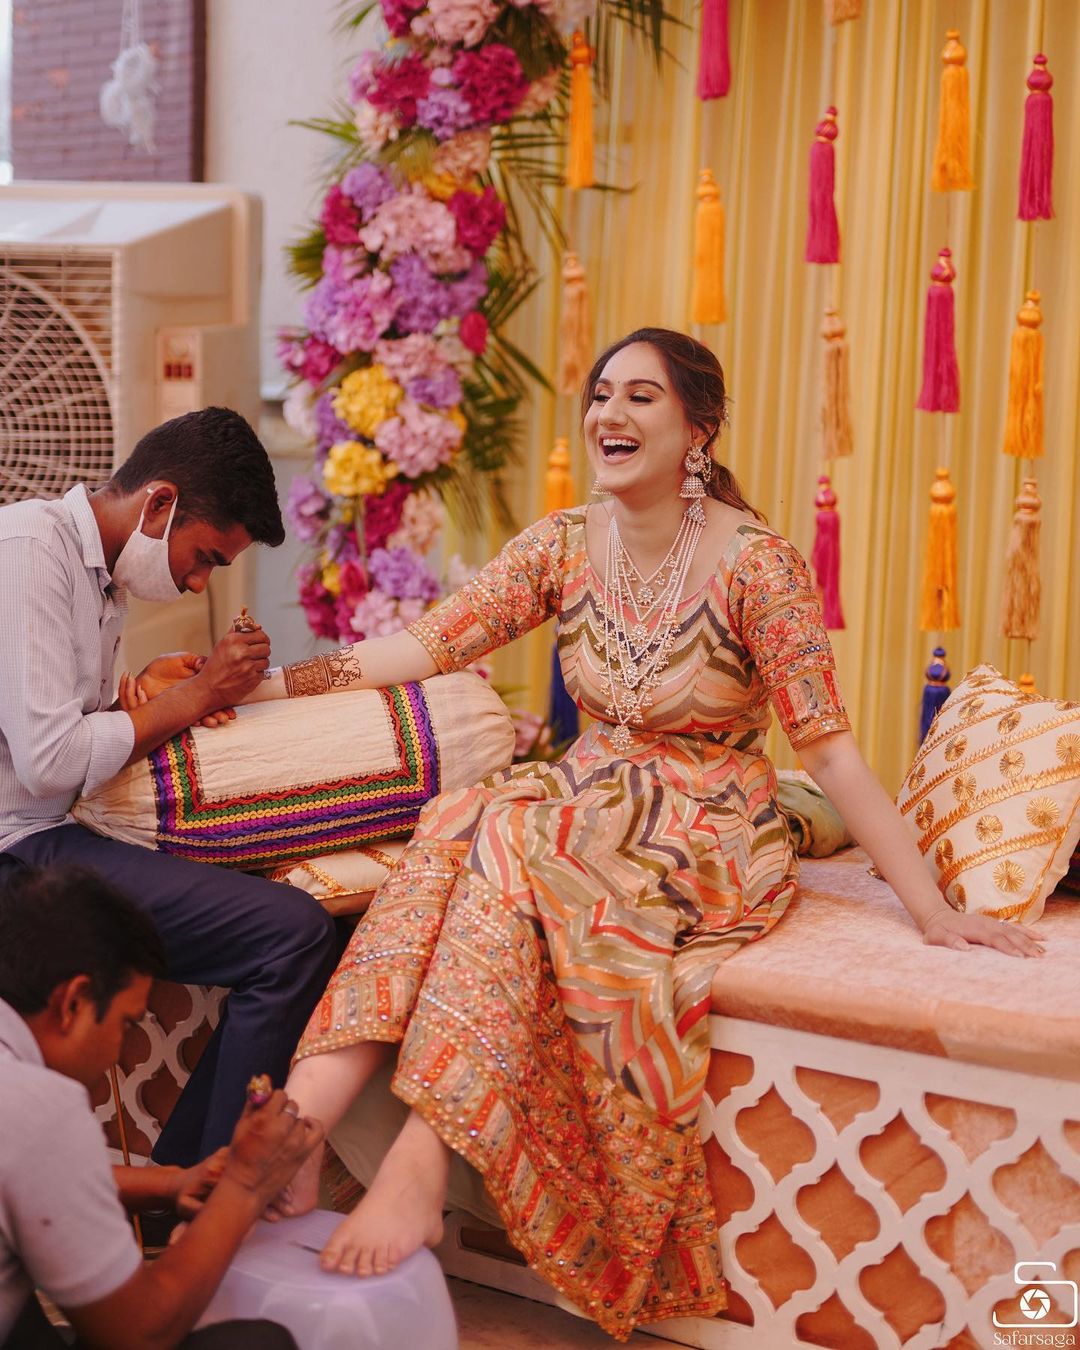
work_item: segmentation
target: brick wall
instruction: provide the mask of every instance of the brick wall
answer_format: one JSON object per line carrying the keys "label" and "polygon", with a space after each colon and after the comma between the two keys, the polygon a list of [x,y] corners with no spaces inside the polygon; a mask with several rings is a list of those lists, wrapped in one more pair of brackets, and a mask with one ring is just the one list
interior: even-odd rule
{"label": "brick wall", "polygon": [[14,0],[12,18],[12,155],[14,176],[19,179],[176,181],[201,181],[203,173],[205,38],[205,0],[145,0],[142,9],[142,35],[159,60],[154,155],[130,146],[124,133],[101,122],[98,104],[100,89],[112,76],[111,66],[120,48],[122,0]]}

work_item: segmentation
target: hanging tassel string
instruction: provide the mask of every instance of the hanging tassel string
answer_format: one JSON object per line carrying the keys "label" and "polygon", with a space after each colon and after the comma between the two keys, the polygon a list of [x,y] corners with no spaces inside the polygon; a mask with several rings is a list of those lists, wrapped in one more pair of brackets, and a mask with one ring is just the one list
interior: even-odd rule
{"label": "hanging tassel string", "polygon": [[562,274],[564,283],[559,332],[559,359],[556,385],[560,394],[570,395],[578,392],[592,361],[592,339],[586,273],[576,254],[568,251],[565,258]]}
{"label": "hanging tassel string", "polygon": [[1010,357],[1008,398],[1003,453],[1026,459],[1041,458],[1044,454],[1044,337],[1040,330],[1042,315],[1039,305],[1040,292],[1027,291],[1024,303],[1017,314],[1017,325],[1012,336]]}
{"label": "hanging tassel string", "polygon": [[916,407],[924,411],[957,412],[960,405],[959,372],[955,344],[955,314],[953,284],[956,274],[949,248],[942,248],[931,274],[931,284],[928,292],[924,334],[923,384]]}
{"label": "hanging tassel string", "polygon": [[925,684],[923,689],[920,713],[920,744],[925,740],[935,716],[947,700],[950,693],[949,683],[951,673],[946,662],[946,652],[944,647],[937,646],[933,649],[932,658],[925,671]]}
{"label": "hanging tassel string", "polygon": [[858,18],[861,14],[862,0],[825,0],[825,15],[828,23],[835,26],[846,21]]}
{"label": "hanging tassel string", "polygon": [[934,154],[931,184],[934,191],[972,190],[974,183],[970,163],[970,92],[965,49],[960,42],[958,30],[948,30],[942,56],[944,64],[941,80],[938,139]]}
{"label": "hanging tassel string", "polygon": [[836,309],[830,306],[826,309],[821,333],[826,343],[824,352],[822,422],[824,456],[826,460],[849,455],[854,451],[850,412],[849,349],[845,338],[846,328]]}
{"label": "hanging tassel string", "polygon": [[1018,218],[1027,221],[1052,219],[1053,123],[1053,101],[1050,91],[1054,81],[1047,67],[1047,56],[1038,53],[1034,58],[1034,68],[1027,78],[1028,95],[1025,102],[1023,136],[1020,165]]}
{"label": "hanging tassel string", "polygon": [[838,135],[837,109],[831,105],[815,129],[815,138],[811,148],[808,211],[808,227],[805,254],[805,261],[813,263],[834,264],[840,261],[840,245],[839,228],[834,198],[835,182],[835,156],[833,143]]}
{"label": "hanging tassel string", "polygon": [[1001,632],[1003,637],[1033,640],[1039,636],[1040,623],[1041,589],[1039,561],[1041,526],[1041,503],[1035,478],[1025,478],[1018,496],[1005,561],[1005,579],[1001,611]]}
{"label": "hanging tassel string", "polygon": [[845,629],[840,592],[840,518],[837,509],[837,498],[827,473],[818,477],[818,490],[815,496],[816,526],[811,558],[826,629]]}
{"label": "hanging tassel string", "polygon": [[710,169],[701,170],[696,194],[698,203],[695,215],[694,246],[694,262],[692,279],[691,318],[693,323],[712,324],[723,323],[727,317],[724,281],[725,215],[717,184]]}
{"label": "hanging tassel string", "polygon": [[593,52],[582,33],[578,31],[573,34],[570,55],[571,62],[567,183],[571,189],[589,188],[594,184],[594,153],[593,100],[591,70]]}
{"label": "hanging tassel string", "polygon": [[931,502],[921,598],[920,625],[921,631],[938,632],[958,628],[960,624],[958,601],[958,560],[956,492],[947,468],[939,467],[931,491]]}
{"label": "hanging tassel string", "polygon": [[729,9],[728,0],[703,0],[697,88],[697,97],[703,101],[724,97],[729,93],[731,78],[729,32]]}

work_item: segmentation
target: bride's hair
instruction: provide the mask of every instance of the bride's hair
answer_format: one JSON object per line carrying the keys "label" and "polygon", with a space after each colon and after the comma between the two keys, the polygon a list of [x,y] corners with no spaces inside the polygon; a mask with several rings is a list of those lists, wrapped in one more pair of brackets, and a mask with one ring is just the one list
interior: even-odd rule
{"label": "bride's hair", "polygon": [[706,433],[705,447],[713,461],[714,468],[707,487],[708,495],[737,509],[750,512],[764,522],[764,516],[746,500],[733,473],[716,459],[712,449],[728,419],[728,402],[722,368],[711,350],[690,336],[671,330],[651,327],[637,330],[614,343],[598,356],[584,382],[581,407],[583,419],[592,402],[596,385],[609,360],[623,348],[639,343],[648,344],[657,351],[671,380],[673,389],[691,426]]}

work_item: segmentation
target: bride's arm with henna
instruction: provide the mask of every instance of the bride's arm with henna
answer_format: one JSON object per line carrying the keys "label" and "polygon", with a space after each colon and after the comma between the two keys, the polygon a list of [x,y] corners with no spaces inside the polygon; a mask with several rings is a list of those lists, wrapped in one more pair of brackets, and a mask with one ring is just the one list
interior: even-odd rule
{"label": "bride's arm with henna", "polygon": [[437,673],[436,663],[421,643],[405,629],[392,636],[365,640],[296,664],[270,669],[258,687],[242,701],[248,703],[272,699],[304,697],[351,689],[383,688],[390,685],[425,679]]}

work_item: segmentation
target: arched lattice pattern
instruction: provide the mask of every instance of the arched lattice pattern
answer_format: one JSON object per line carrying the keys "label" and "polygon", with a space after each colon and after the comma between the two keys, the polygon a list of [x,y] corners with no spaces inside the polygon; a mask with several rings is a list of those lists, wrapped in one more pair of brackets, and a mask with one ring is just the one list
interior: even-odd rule
{"label": "arched lattice pattern", "polygon": [[[37,258],[29,269],[9,260],[0,260],[0,504],[31,497],[56,497],[78,482],[100,483],[112,475],[114,455],[114,427],[109,388],[109,372],[91,328],[111,329],[111,266],[108,259],[73,262]],[[87,325],[77,314],[78,307],[101,314],[101,325]],[[66,291],[73,291],[83,305],[71,304]]]}

